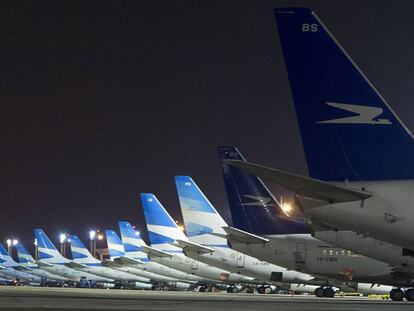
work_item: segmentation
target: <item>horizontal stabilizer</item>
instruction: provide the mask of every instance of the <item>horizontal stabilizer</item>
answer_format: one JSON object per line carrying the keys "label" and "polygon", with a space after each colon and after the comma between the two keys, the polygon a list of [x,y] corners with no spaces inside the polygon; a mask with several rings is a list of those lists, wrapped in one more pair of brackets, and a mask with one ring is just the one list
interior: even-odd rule
{"label": "horizontal stabilizer", "polygon": [[144,262],[138,259],[134,259],[129,257],[122,256],[118,258],[117,257],[116,261],[126,265],[142,265]]}
{"label": "horizontal stabilizer", "polygon": [[358,201],[367,199],[373,195],[370,192],[332,184],[331,183],[291,173],[249,162],[237,160],[227,160],[226,163],[238,168],[239,168],[248,173],[262,178],[270,182],[277,184],[298,195],[326,201],[332,203]]}
{"label": "horizontal stabilizer", "polygon": [[77,263],[72,261],[67,263],[66,262],[65,266],[75,269],[87,269],[88,267],[86,265]]}
{"label": "horizontal stabilizer", "polygon": [[52,267],[55,265],[42,261],[36,261],[36,264],[40,267]]}
{"label": "horizontal stabilizer", "polygon": [[224,230],[227,234],[227,238],[229,242],[233,242],[251,244],[263,244],[269,242],[269,239],[261,237],[233,227],[223,227]]}
{"label": "horizontal stabilizer", "polygon": [[111,268],[118,267],[120,266],[120,263],[117,262],[116,259],[114,261],[110,260],[106,260],[102,261],[102,264],[103,266]]}
{"label": "horizontal stabilizer", "polygon": [[187,241],[180,240],[176,240],[177,244],[177,246],[183,249],[185,253],[187,251],[189,252],[201,254],[212,253],[214,252],[214,249],[200,244]]}
{"label": "horizontal stabilizer", "polygon": [[[16,270],[21,271],[30,271],[31,269],[20,265],[13,268]],[[0,268],[1,270],[1,266]]]}
{"label": "horizontal stabilizer", "polygon": [[157,257],[172,257],[172,254],[169,253],[149,246],[142,246],[142,249],[140,249],[150,257],[154,258]]}

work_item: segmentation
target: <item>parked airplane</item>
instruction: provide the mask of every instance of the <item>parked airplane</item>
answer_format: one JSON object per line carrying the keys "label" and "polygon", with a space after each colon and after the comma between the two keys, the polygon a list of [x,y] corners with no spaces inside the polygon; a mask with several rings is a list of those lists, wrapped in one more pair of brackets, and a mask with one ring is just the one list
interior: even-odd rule
{"label": "parked airplane", "polygon": [[20,265],[13,260],[13,259],[8,253],[4,246],[0,242],[0,274],[7,279],[8,278],[14,279],[20,281],[39,283],[41,280],[39,276],[29,273],[23,271],[19,271],[15,269]]}
{"label": "parked airplane", "polygon": [[[178,227],[171,217],[158,200],[153,194],[143,193],[141,196],[141,200],[147,225],[148,233],[151,244],[151,247],[144,247],[143,249],[149,256],[153,260],[162,264],[189,274],[194,274],[204,278],[206,283],[215,284],[219,281],[227,284],[248,283],[253,281],[253,278],[231,273],[228,271],[213,267],[185,256],[181,248],[175,245],[177,240],[188,241],[188,239],[182,231]],[[235,286],[228,289],[230,291],[239,289]]]}
{"label": "parked airplane", "polygon": [[[222,229],[228,225],[205,196],[196,184],[193,179],[188,176],[176,176],[175,181],[185,226],[189,241],[185,241],[177,240],[187,256],[205,263],[209,265],[217,267],[236,273],[249,276],[256,279],[258,283],[266,285],[258,288],[258,293],[265,293],[270,284],[280,285],[285,288],[291,288],[289,283],[310,284],[323,284],[326,282],[316,280],[313,276],[281,267],[234,250],[229,248],[226,236],[226,232]],[[302,286],[302,291],[312,292],[319,286],[311,286]]]}
{"label": "parked airplane", "polygon": [[[165,286],[171,289],[176,290],[186,290],[190,288],[191,284],[183,282],[168,276],[162,275],[157,274],[141,268],[146,264],[138,259],[134,259],[126,256],[125,247],[129,247],[129,245],[125,246],[115,231],[111,230],[105,230],[107,241],[111,265],[114,269],[149,278],[154,285],[159,286]],[[124,262],[120,259],[123,258]]]}
{"label": "parked airplane", "polygon": [[73,261],[66,265],[76,270],[82,271],[106,278],[114,280],[116,282],[128,282],[126,283],[132,285],[136,288],[143,289],[151,289],[150,279],[146,277],[139,276],[129,273],[121,271],[115,270],[109,267],[103,265],[101,261],[92,256],[92,255],[79,238],[75,235],[70,235],[70,244]]}
{"label": "parked airplane", "polygon": [[17,252],[19,264],[15,269],[35,275],[43,279],[61,282],[71,281],[71,279],[55,274],[53,274],[45,270],[40,269],[32,256],[24,246],[23,244],[19,243],[15,246]]}
{"label": "parked airplane", "polygon": [[[283,186],[295,194],[295,206],[312,218],[315,232],[321,229],[355,231],[365,237],[370,237],[402,247],[402,256],[414,255],[414,209],[412,205],[414,201],[414,161],[414,145],[413,136],[392,109],[323,24],[313,11],[305,8],[281,8],[275,10],[275,14],[308,165],[310,178],[246,162],[232,163],[248,172]],[[401,300],[405,294],[401,289],[395,289],[391,296],[396,300]],[[362,254],[369,254],[361,250]]]}
{"label": "parked airplane", "polygon": [[138,231],[133,228],[129,222],[123,221],[119,221],[119,226],[121,234],[122,242],[125,248],[125,256],[127,259],[121,256],[118,260],[127,264],[132,262],[128,259],[138,260],[144,263],[139,267],[144,270],[174,278],[177,280],[188,282],[198,282],[203,281],[203,278],[195,275],[182,272],[183,271],[176,270],[158,263],[150,260],[145,252],[142,251],[143,248],[147,247],[147,245],[142,239]]}
{"label": "parked airplane", "polygon": [[38,252],[39,260],[36,262],[40,268],[53,274],[59,275],[63,277],[71,279],[73,281],[79,282],[83,277],[90,281],[97,282],[110,282],[113,280],[101,277],[82,271],[78,271],[71,268],[67,266],[71,261],[61,255],[42,229],[34,229],[34,233],[38,244]]}
{"label": "parked airplane", "polygon": [[[350,252],[312,237],[309,225],[305,223],[303,219],[289,217],[284,208],[260,179],[227,164],[226,159],[246,161],[236,147],[218,147],[219,157],[222,163],[224,179],[234,227],[223,228],[228,234],[228,239],[232,248],[250,254],[254,254],[259,258],[273,262],[289,268],[325,277],[338,279],[350,283],[354,289],[366,294],[365,290],[386,293],[392,291],[392,286],[381,285],[371,286],[355,282],[369,282],[373,284],[383,283],[397,285],[409,285],[410,278],[394,275],[397,271],[388,264]],[[332,294],[331,289],[324,287],[314,292],[319,296]],[[256,235],[266,238],[268,241],[252,240]]]}

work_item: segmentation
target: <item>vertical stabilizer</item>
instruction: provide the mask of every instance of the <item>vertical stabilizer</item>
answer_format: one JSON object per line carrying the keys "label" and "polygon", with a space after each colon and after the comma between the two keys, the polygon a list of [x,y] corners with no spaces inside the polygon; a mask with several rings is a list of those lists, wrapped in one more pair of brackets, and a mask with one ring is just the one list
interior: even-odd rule
{"label": "vertical stabilizer", "polygon": [[411,133],[372,84],[337,41],[314,12],[306,8],[276,8],[275,14],[280,40],[283,52],[309,170],[311,177],[328,181],[387,180],[414,179],[414,141]]}

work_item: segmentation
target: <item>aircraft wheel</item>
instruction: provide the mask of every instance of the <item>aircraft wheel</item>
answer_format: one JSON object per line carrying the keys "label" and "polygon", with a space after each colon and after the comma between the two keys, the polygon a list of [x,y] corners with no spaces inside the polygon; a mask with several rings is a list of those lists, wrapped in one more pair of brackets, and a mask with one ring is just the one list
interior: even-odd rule
{"label": "aircraft wheel", "polygon": [[234,286],[229,286],[227,289],[227,293],[233,293],[234,291]]}
{"label": "aircraft wheel", "polygon": [[335,294],[335,291],[330,287],[328,287],[324,289],[323,292],[324,297],[331,298],[333,298]]}
{"label": "aircraft wheel", "polygon": [[414,301],[414,289],[412,288],[406,290],[404,295],[407,300],[410,301]]}
{"label": "aircraft wheel", "polygon": [[404,297],[404,292],[400,289],[392,289],[390,292],[390,298],[394,301],[402,301]]}
{"label": "aircraft wheel", "polygon": [[205,292],[206,291],[206,287],[202,286],[199,288],[199,292]]}
{"label": "aircraft wheel", "polygon": [[315,289],[314,293],[316,297],[324,297],[324,289],[321,287],[319,287]]}
{"label": "aircraft wheel", "polygon": [[260,294],[265,294],[265,287],[264,286],[260,286],[257,288],[257,292]]}

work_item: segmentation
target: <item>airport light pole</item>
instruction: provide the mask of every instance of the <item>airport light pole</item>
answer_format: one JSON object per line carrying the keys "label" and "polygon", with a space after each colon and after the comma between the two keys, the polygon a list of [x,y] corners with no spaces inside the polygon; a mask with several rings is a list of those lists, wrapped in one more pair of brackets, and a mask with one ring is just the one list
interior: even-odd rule
{"label": "airport light pole", "polygon": [[61,247],[61,252],[62,256],[66,257],[65,256],[65,252],[66,246],[65,248],[66,244],[65,246],[66,238],[66,234],[62,233],[59,235],[59,239]]}
{"label": "airport light pole", "polygon": [[11,239],[7,239],[6,243],[7,245],[8,254],[10,254],[11,250],[12,240]]}
{"label": "airport light pole", "polygon": [[93,257],[95,257],[96,243],[95,236],[96,238],[96,231],[92,230],[89,232],[90,244],[90,251]]}
{"label": "airport light pole", "polygon": [[38,243],[36,237],[34,240],[35,251],[34,256],[35,254],[35,259],[37,262],[38,258]]}

